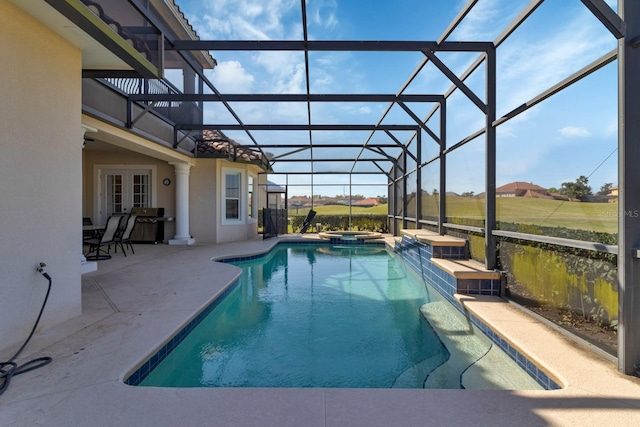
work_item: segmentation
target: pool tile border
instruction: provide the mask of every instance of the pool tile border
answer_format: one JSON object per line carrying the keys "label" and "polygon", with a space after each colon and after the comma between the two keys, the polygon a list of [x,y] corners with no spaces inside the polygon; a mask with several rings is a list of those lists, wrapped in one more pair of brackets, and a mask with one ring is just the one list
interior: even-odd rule
{"label": "pool tile border", "polygon": [[[464,315],[468,317],[474,325],[478,327],[492,342],[500,348],[546,390],[556,390],[563,388],[540,368],[489,326],[472,313],[465,309],[455,297],[458,292],[458,281],[451,275],[430,263],[435,248],[404,235],[402,240],[396,243],[395,252],[418,274]],[[480,280],[480,294],[495,295],[495,289],[491,284],[483,283],[488,281]]]}
{"label": "pool tile border", "polygon": [[282,241],[277,243],[269,250],[265,252],[250,255],[230,257],[225,257],[214,259],[215,262],[231,263],[254,260],[260,258],[268,256],[271,251],[281,245],[312,245],[317,246],[321,245],[328,246],[337,244],[346,245],[358,245],[356,246],[366,245],[385,246],[385,241],[374,241],[370,240],[366,241],[360,241],[356,242],[352,240],[345,240],[337,238],[333,238],[329,240],[305,241]]}
{"label": "pool tile border", "polygon": [[135,371],[125,379],[124,383],[133,386],[138,386],[148,375],[155,367],[159,365],[174,348],[181,343],[188,334],[232,291],[239,285],[241,280],[237,279],[212,301],[199,313],[176,333],[167,343],[160,347],[160,349],[150,357]]}
{"label": "pool tile border", "polygon": [[[397,253],[426,281],[435,287],[442,296],[467,317],[494,343],[498,346],[546,390],[556,390],[562,388],[541,369],[476,316],[464,309],[454,297],[456,287],[455,278],[445,272],[436,275],[428,269],[425,277],[422,264],[425,259],[431,264],[430,260],[433,254],[432,247],[405,236],[393,252]],[[125,379],[124,383],[133,386],[138,386],[148,375],[227,295],[239,285],[241,280],[237,279],[221,293],[155,353],[150,357],[135,371]],[[267,256],[277,246],[283,244],[301,244],[310,245],[335,244],[335,242],[286,242],[279,242],[266,252],[257,254],[216,259],[217,262],[229,263],[253,260]],[[408,248],[417,249],[418,254],[424,254],[424,256],[415,257],[415,251],[407,250]],[[337,239],[342,244],[354,244],[354,242]],[[369,242],[365,243],[384,246],[384,242]]]}

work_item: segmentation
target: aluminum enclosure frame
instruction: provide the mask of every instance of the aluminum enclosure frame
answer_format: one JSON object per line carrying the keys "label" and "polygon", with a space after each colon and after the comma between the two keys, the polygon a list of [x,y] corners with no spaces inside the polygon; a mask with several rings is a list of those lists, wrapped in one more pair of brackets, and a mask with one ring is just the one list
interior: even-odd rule
{"label": "aluminum enclosure frame", "polygon": [[[582,0],[583,4],[618,41],[618,47],[501,117],[496,117],[496,50],[545,0],[531,0],[495,40],[488,42],[450,42],[446,40],[479,1],[469,0],[438,41],[321,41],[308,39],[305,0],[301,0],[303,39],[287,41],[208,41],[176,40],[165,47],[180,52],[194,50],[275,51],[298,51],[304,53],[307,83],[306,95],[262,94],[221,94],[205,77],[205,82],[214,94],[131,95],[128,102],[150,103],[157,101],[186,102],[221,102],[236,120],[236,124],[176,123],[175,130],[196,131],[208,129],[244,131],[258,149],[265,148],[250,133],[255,130],[307,131],[308,140],[285,145],[293,150],[278,157],[275,163],[303,161],[298,159],[287,159],[287,155],[308,150],[310,163],[337,161],[314,156],[314,148],[325,146],[314,143],[312,132],[317,130],[368,131],[370,136],[363,142],[348,174],[359,174],[355,169],[357,162],[373,162],[389,179],[389,218],[405,227],[411,221],[417,228],[430,223],[421,219],[419,207],[416,218],[407,218],[407,178],[414,173],[419,184],[421,168],[436,161],[440,162],[440,198],[438,230],[441,234],[456,226],[446,223],[445,195],[446,191],[446,156],[471,141],[483,136],[485,141],[485,227],[480,230],[485,237],[486,267],[492,269],[497,266],[496,237],[507,235],[496,228],[496,131],[497,127],[614,61],[618,59],[619,139],[619,187],[620,191],[619,240],[617,250],[608,246],[510,232],[511,237],[538,241],[542,238],[558,244],[612,253],[617,251],[619,282],[619,328],[618,369],[627,374],[637,374],[640,369],[640,270],[640,223],[626,212],[640,212],[640,194],[635,190],[640,180],[640,146],[633,141],[640,141],[640,95],[640,83],[634,77],[640,74],[640,1],[618,0],[618,15],[602,0]],[[312,51],[422,52],[424,59],[396,94],[314,94],[309,91],[309,65],[308,54]],[[382,102],[390,104],[376,124],[320,124],[312,122],[310,105],[314,102]],[[298,102],[307,104],[307,124],[260,124],[243,122],[231,107],[229,102]],[[484,126],[461,140],[450,144],[446,135],[446,100],[458,89],[486,116]],[[403,93],[428,62],[434,65],[452,82],[445,94],[414,95]],[[478,53],[476,60],[460,75],[453,73],[435,54],[441,51]],[[483,64],[486,68],[484,101],[465,84],[465,80]],[[422,130],[439,146],[438,156],[424,161],[420,147],[413,153],[409,148],[415,141],[418,148],[422,145]],[[402,108],[415,123],[411,125],[396,125],[382,124],[394,104]],[[391,161],[392,170],[385,171],[368,153],[389,154],[385,149],[402,149],[402,154]],[[426,117],[420,118],[407,106],[406,102],[428,102],[436,104]],[[405,142],[394,141],[391,131],[411,131],[414,135]],[[426,124],[436,112],[440,113],[439,131],[434,133]],[[386,132],[392,142],[377,144],[371,141],[375,132]],[[418,165],[407,171],[408,156]],[[401,202],[399,207],[394,194],[398,189]],[[417,205],[421,207],[421,194],[418,190]],[[316,172],[312,169],[307,173],[313,176]]]}

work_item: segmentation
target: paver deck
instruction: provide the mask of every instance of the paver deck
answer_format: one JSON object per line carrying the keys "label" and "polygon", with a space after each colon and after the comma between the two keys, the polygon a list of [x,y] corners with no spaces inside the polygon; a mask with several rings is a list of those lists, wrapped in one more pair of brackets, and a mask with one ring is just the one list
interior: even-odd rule
{"label": "paver deck", "polygon": [[[136,254],[99,262],[98,271],[84,275],[82,280],[83,314],[60,325],[36,334],[23,354],[22,361],[41,356],[53,356],[53,363],[42,368],[13,378],[10,388],[0,399],[0,426],[270,426],[414,426],[418,425],[475,426],[511,426],[640,425],[640,379],[621,375],[611,361],[585,349],[499,298],[463,297],[463,304],[558,376],[566,388],[554,391],[359,389],[160,388],[127,386],[122,382],[126,373],[145,358],[238,276],[239,270],[235,266],[209,261],[216,256],[256,253],[270,248],[277,239],[214,245],[175,246],[159,245],[136,245]],[[9,358],[21,343],[0,349],[0,361]],[[56,283],[55,265],[47,269]]]}

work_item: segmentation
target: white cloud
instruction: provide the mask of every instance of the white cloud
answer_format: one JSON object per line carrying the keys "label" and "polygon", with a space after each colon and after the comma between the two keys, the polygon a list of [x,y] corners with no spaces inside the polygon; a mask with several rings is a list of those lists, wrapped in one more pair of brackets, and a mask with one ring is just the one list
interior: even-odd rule
{"label": "white cloud", "polygon": [[299,8],[299,3],[295,0],[271,0],[267,2],[259,0],[221,0],[202,4],[199,10],[204,12],[200,15],[187,15],[189,21],[196,27],[201,38],[206,39],[270,39],[283,38],[287,30],[282,24],[284,15]]}
{"label": "white cloud", "polygon": [[567,21],[560,31],[546,33],[547,37],[542,33],[509,42],[501,46],[498,51],[499,80],[498,84],[499,94],[503,95],[499,101],[500,113],[505,113],[542,92],[596,58],[599,52],[604,53],[615,46],[615,41],[611,36],[601,31],[601,24],[597,23],[586,8],[582,8],[572,21]]}
{"label": "white cloud", "polygon": [[316,71],[317,77],[312,81],[313,92],[319,93],[323,92],[322,88],[329,87],[334,83],[334,79],[332,74],[328,73],[323,70],[319,71]]}
{"label": "white cloud", "polygon": [[[299,22],[300,4],[298,0],[271,0],[267,2],[260,0],[222,0],[199,5],[199,15],[191,15],[187,17],[196,29],[201,39],[226,40],[280,40],[290,38],[300,39],[302,35],[301,26]],[[303,53],[299,52],[270,51],[252,53],[243,52],[236,54],[221,51],[219,55],[212,51],[213,56],[218,58],[219,64],[214,71],[212,80],[217,89],[223,92],[246,93],[250,92],[273,93],[303,93],[306,88]],[[299,19],[288,19],[292,17]]]}
{"label": "white cloud", "polygon": [[615,118],[610,119],[606,125],[602,129],[604,138],[605,137],[614,137],[618,135],[618,129],[619,125],[617,117],[613,117]]}
{"label": "white cloud", "polygon": [[587,137],[591,136],[591,133],[585,128],[583,127],[567,126],[560,129],[559,128],[559,133],[567,137]]}
{"label": "white cloud", "polygon": [[[473,7],[469,13],[455,30],[448,40],[479,41],[493,41],[499,34],[514,18],[528,2],[527,0],[479,0]],[[463,1],[457,9],[460,10],[469,2]]]}
{"label": "white cloud", "polygon": [[276,93],[303,93],[306,89],[306,80],[304,68],[304,58],[302,52],[259,52],[253,56],[254,64],[260,66],[266,70],[267,74],[262,76],[268,84],[264,91]]}
{"label": "white cloud", "polygon": [[500,13],[497,0],[485,0],[477,3],[461,23],[456,29],[452,38],[458,40],[490,40],[493,38],[487,30],[487,24],[496,18]]}
{"label": "white cloud", "polygon": [[335,0],[311,0],[307,2],[307,13],[309,16],[312,23],[320,27],[327,29],[332,29],[337,27],[339,23],[336,13],[338,5]]}
{"label": "white cloud", "polygon": [[248,93],[253,90],[254,76],[249,73],[245,70],[240,62],[233,60],[231,61],[219,62],[217,67],[212,71],[212,81],[213,83],[219,91],[229,93]]}

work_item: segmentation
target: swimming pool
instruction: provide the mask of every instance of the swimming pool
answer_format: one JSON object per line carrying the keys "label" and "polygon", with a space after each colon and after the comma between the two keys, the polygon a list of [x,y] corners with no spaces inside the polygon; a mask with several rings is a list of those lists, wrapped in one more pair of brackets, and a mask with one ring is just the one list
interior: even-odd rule
{"label": "swimming pool", "polygon": [[[234,263],[244,270],[240,280],[172,351],[154,355],[164,360],[136,383],[143,386],[186,387],[331,387],[354,388],[482,388],[541,389],[538,384],[452,307],[382,245],[293,245],[279,244],[264,257]],[[438,325],[439,331],[434,330],[432,324]]]}

